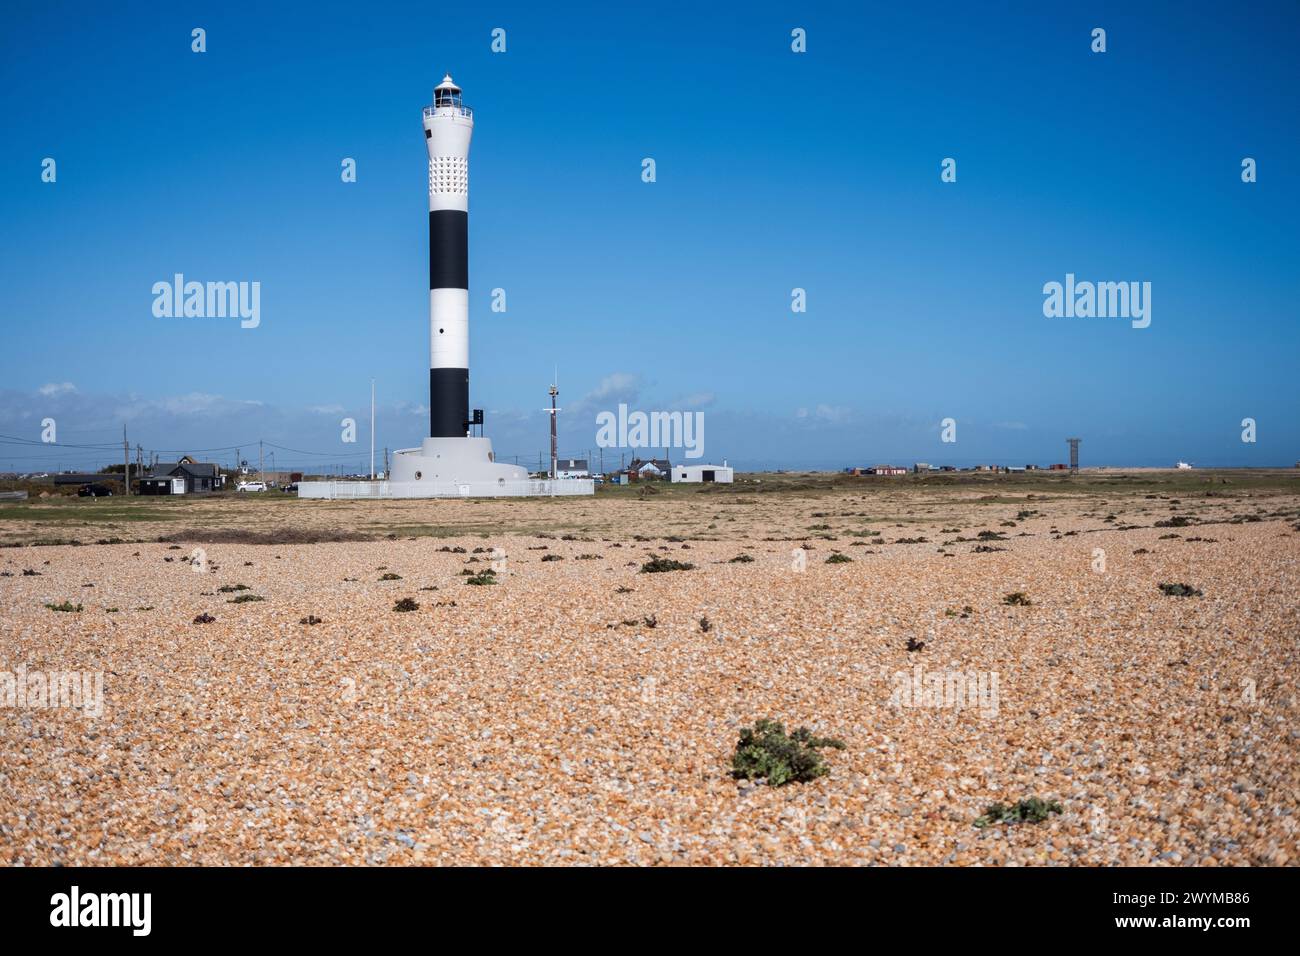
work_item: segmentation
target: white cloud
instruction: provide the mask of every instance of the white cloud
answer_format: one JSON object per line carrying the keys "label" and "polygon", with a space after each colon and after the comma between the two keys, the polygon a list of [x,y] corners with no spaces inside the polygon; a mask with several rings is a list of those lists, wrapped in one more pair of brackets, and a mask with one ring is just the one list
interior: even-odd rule
{"label": "white cloud", "polygon": [[716,394],[710,391],[692,393],[682,396],[672,403],[673,406],[691,410],[706,408],[714,404],[717,398]]}
{"label": "white cloud", "polygon": [[76,387],[73,383],[67,382],[46,384],[39,388],[39,394],[46,397],[50,397],[74,393],[77,391]]}
{"label": "white cloud", "polygon": [[852,417],[853,410],[845,406],[833,406],[825,404],[819,404],[813,408],[801,407],[795,411],[795,418],[800,420],[813,422],[819,424],[830,424],[835,425],[847,423]]}
{"label": "white cloud", "polygon": [[623,372],[615,372],[603,378],[597,388],[588,394],[582,401],[607,401],[614,400],[629,401],[639,397],[641,380],[639,375]]}

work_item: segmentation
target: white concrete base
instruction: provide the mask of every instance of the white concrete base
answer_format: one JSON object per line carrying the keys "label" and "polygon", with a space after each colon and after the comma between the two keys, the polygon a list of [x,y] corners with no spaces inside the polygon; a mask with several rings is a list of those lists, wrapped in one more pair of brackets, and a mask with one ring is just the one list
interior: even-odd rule
{"label": "white concrete base", "polygon": [[298,497],[322,499],[393,499],[448,498],[523,497],[529,496],[546,497],[594,494],[594,481],[587,479],[532,479],[518,480],[500,479],[495,482],[434,482],[421,480],[416,482],[366,481],[306,481],[298,483]]}
{"label": "white concrete base", "polygon": [[522,466],[494,462],[491,439],[480,437],[460,438],[424,438],[419,449],[401,449],[394,452],[388,481],[336,481],[298,482],[298,496],[304,498],[370,498],[377,499],[594,495],[594,481],[586,479],[533,480]]}
{"label": "white concrete base", "polygon": [[483,437],[464,437],[460,438],[424,438],[419,449],[400,449],[395,452],[388,477],[391,482],[399,483],[428,481],[462,483],[495,482],[501,480],[528,480],[528,472],[523,466],[495,463],[491,440]]}

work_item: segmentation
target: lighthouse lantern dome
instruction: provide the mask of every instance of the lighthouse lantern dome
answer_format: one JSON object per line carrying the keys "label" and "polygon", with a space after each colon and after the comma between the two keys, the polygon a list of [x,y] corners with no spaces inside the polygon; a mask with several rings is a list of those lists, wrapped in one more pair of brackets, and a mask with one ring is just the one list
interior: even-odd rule
{"label": "lighthouse lantern dome", "polygon": [[460,87],[456,85],[449,74],[445,74],[443,81],[434,89],[434,108],[450,107],[459,109],[463,107]]}

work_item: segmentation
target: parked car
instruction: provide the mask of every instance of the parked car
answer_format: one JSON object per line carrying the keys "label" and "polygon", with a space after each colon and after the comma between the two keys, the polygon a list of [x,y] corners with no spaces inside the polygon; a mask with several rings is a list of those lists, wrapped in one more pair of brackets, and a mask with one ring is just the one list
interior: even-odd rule
{"label": "parked car", "polygon": [[91,497],[112,496],[113,492],[111,488],[103,484],[97,483],[92,483],[81,486],[78,492],[78,497]]}
{"label": "parked car", "polygon": [[259,481],[245,482],[239,485],[237,490],[241,492],[263,492],[267,490],[266,483]]}
{"label": "parked car", "polygon": [[296,494],[298,490],[298,486],[297,483],[291,483],[284,486],[282,490],[288,494]]}

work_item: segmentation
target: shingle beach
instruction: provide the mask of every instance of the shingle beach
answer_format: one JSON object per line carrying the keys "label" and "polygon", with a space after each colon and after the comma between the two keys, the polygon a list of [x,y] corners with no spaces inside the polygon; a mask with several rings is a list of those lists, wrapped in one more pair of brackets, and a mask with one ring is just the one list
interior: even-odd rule
{"label": "shingle beach", "polygon": [[[1073,493],[1068,486],[811,482],[769,494],[756,486],[563,500],[379,502],[174,502],[158,521],[56,531],[68,544],[33,545],[49,528],[6,520],[0,557],[0,671],[102,673],[102,715],[33,705],[0,707],[0,864],[480,864],[1289,865],[1298,859],[1300,614],[1300,486],[1248,493],[1231,484]],[[730,776],[739,729],[767,717],[843,739],[846,749],[825,751],[828,776],[779,788]],[[1041,823],[975,825],[989,805],[1035,796],[1061,805]],[[661,574],[640,570],[656,556],[694,565]],[[374,539],[297,543],[345,532]],[[241,527],[276,542],[245,544]],[[1200,594],[1166,593],[1160,585],[1185,584]]]}

